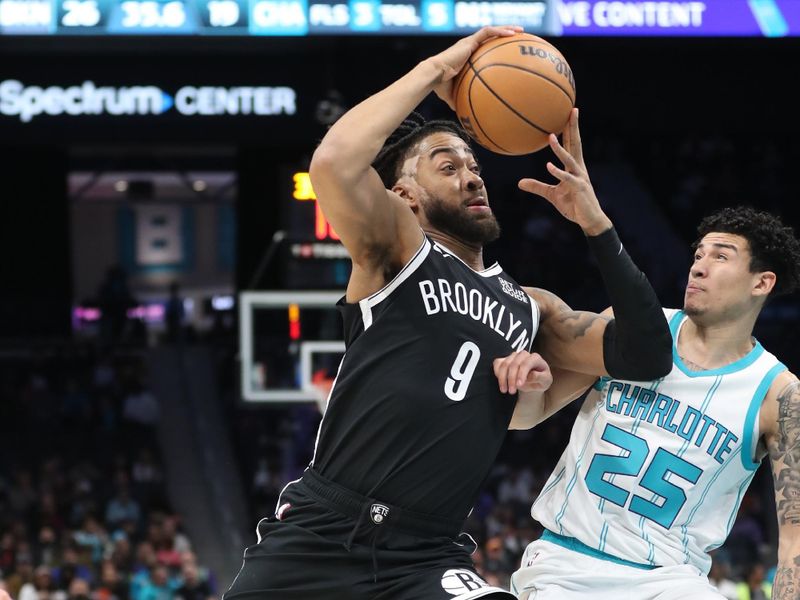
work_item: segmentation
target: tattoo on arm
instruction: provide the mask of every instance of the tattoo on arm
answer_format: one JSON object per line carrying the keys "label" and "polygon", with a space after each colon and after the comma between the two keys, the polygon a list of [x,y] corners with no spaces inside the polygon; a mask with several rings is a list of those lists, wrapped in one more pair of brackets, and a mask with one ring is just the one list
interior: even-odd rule
{"label": "tattoo on arm", "polygon": [[800,557],[795,557],[792,566],[783,566],[779,565],[776,571],[773,584],[773,592],[771,598],[774,600],[796,600],[800,595],[800,581],[798,581],[798,574],[800,574]]}
{"label": "tattoo on arm", "polygon": [[[768,442],[770,457],[773,465],[778,523],[780,527],[800,527],[800,381],[795,380],[784,388],[778,395],[778,434]],[[779,563],[775,577],[772,598],[777,599],[797,599],[800,595],[800,555]]]}
{"label": "tattoo on arm", "polygon": [[773,462],[776,494],[780,495],[777,506],[779,525],[800,525],[800,381],[795,381],[785,387],[778,397],[778,434],[777,439],[770,449],[770,455]]}
{"label": "tattoo on arm", "polygon": [[594,313],[570,311],[570,312],[559,315],[559,322],[564,324],[566,331],[566,337],[572,339],[576,339],[584,336],[589,328],[597,321],[609,322],[609,318]]}
{"label": "tattoo on arm", "polygon": [[588,312],[574,310],[556,295],[546,290],[538,288],[535,290],[547,298],[549,310],[543,314],[541,321],[543,323],[551,319],[564,326],[562,337],[566,339],[577,339],[584,336],[590,327],[597,321],[609,322],[612,318]]}

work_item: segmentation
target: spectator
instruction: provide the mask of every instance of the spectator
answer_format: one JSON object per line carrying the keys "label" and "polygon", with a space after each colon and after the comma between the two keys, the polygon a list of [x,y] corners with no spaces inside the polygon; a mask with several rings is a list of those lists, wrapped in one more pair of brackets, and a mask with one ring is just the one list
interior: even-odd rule
{"label": "spectator", "polygon": [[85,579],[76,576],[69,584],[68,591],[67,600],[90,600],[90,594],[91,592],[89,582]]}
{"label": "spectator", "polygon": [[165,565],[157,564],[151,569],[149,579],[142,588],[138,597],[131,600],[173,600],[173,595],[175,588],[170,584],[169,571]]}
{"label": "spectator", "polygon": [[6,531],[0,538],[0,573],[6,573],[13,572],[15,567],[16,555],[16,540],[14,536],[10,531]]}
{"label": "spectator", "polygon": [[141,448],[131,468],[131,479],[137,496],[141,497],[146,504],[156,500],[160,500],[160,493],[163,488],[163,470],[156,460],[152,448],[146,446]]}
{"label": "spectator", "polygon": [[26,519],[30,519],[33,515],[33,510],[36,504],[37,498],[37,494],[34,488],[31,472],[27,469],[19,469],[16,474],[14,483],[8,492],[8,498],[10,507],[12,511]]}
{"label": "spectator", "polygon": [[134,559],[130,542],[128,536],[123,532],[117,531],[112,535],[113,543],[113,548],[111,551],[110,559],[118,571],[124,573],[129,574],[133,573]]}
{"label": "spectator", "polygon": [[184,338],[183,332],[185,314],[184,301],[179,292],[180,287],[178,281],[172,281],[169,286],[169,296],[165,306],[166,341],[169,343],[177,343],[182,342]]}
{"label": "spectator", "polygon": [[123,576],[120,574],[112,560],[105,560],[102,564],[99,584],[93,595],[93,600],[128,600],[129,590],[128,585]]}
{"label": "spectator", "polygon": [[92,563],[96,565],[100,563],[103,557],[105,548],[108,542],[108,536],[105,530],[93,515],[87,515],[84,520],[82,528],[73,534],[73,538],[76,544],[80,547],[85,548],[90,557]]}
{"label": "spectator", "polygon": [[123,522],[130,522],[135,523],[137,528],[141,521],[141,509],[139,503],[131,496],[129,485],[127,480],[118,480],[116,488],[116,494],[108,502],[105,513],[105,522],[113,529],[120,528]]}
{"label": "spectator", "polygon": [[515,570],[515,562],[508,554],[503,543],[502,537],[493,537],[486,541],[484,552],[484,572],[488,575],[494,574],[502,583],[501,587],[508,588],[511,573]]}
{"label": "spectator", "polygon": [[54,529],[48,526],[43,526],[40,530],[38,536],[38,541],[36,545],[34,554],[36,563],[42,565],[52,566],[56,563],[58,551],[57,539]]}
{"label": "spectator", "polygon": [[112,346],[118,342],[123,341],[127,319],[127,310],[136,306],[136,302],[128,286],[127,273],[121,265],[112,265],[107,270],[104,279],[101,283],[97,293],[97,302],[101,312],[100,325],[100,340],[104,347]]}
{"label": "spectator", "polygon": [[185,564],[182,569],[182,584],[175,593],[176,600],[208,600],[212,596],[211,591],[207,582],[201,579],[196,566],[192,564]]}
{"label": "spectator", "polygon": [[715,586],[720,594],[728,600],[739,600],[739,593],[736,583],[730,579],[730,565],[715,552],[712,556],[712,565],[708,576],[711,584]]}
{"label": "spectator", "polygon": [[40,527],[48,529],[53,532],[53,538],[65,528],[65,523],[56,501],[55,494],[50,491],[45,491],[40,494],[37,510],[38,513],[37,520]]}
{"label": "spectator", "polygon": [[772,595],[772,586],[769,582],[765,581],[765,567],[760,563],[753,563],[747,569],[745,575],[745,581],[737,584],[738,600],[769,600]]}
{"label": "spectator", "polygon": [[62,591],[58,592],[55,588],[49,566],[41,565],[35,569],[32,581],[24,584],[21,588],[16,600],[64,600],[67,594]]}
{"label": "spectator", "polygon": [[217,592],[217,584],[214,576],[209,569],[198,564],[196,556],[192,551],[185,551],[181,557],[181,566],[182,570],[190,567],[196,571],[200,580],[201,581],[207,584],[210,594],[215,595]]}
{"label": "spectator", "polygon": [[18,597],[21,589],[26,584],[33,580],[33,575],[34,571],[32,563],[32,558],[29,549],[26,548],[28,542],[21,542],[18,547],[15,568],[13,572],[7,576],[5,582],[8,593],[13,597]]}
{"label": "spectator", "polygon": [[187,552],[191,551],[191,544],[188,537],[181,531],[178,515],[170,514],[163,517],[162,525],[163,537],[166,543],[165,546],[178,554],[177,564],[179,564],[181,559],[180,555]]}
{"label": "spectator", "polygon": [[127,385],[126,393],[124,397],[122,415],[123,421],[125,446],[131,449],[139,449],[143,447],[153,447],[157,442],[155,432],[160,416],[160,410],[158,401],[154,394],[147,388],[142,375],[137,373],[132,378]]}
{"label": "spectator", "polygon": [[131,384],[127,394],[124,399],[123,408],[123,418],[129,422],[137,425],[150,428],[155,426],[158,422],[159,416],[159,408],[158,401],[152,393],[146,386],[139,376]]}
{"label": "spectator", "polygon": [[60,589],[70,589],[71,584],[74,579],[81,579],[89,583],[93,579],[91,569],[87,566],[81,563],[79,554],[74,545],[70,544],[64,548],[61,564],[53,569],[53,576],[56,586]]}

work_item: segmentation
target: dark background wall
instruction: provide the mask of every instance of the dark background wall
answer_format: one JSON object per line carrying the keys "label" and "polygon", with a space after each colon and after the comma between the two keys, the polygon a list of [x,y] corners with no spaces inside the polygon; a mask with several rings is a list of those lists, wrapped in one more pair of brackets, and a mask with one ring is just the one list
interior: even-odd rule
{"label": "dark background wall", "polygon": [[[448,46],[456,37],[343,37],[333,38],[191,39],[0,39],[0,80],[16,78],[28,85],[74,85],[90,79],[99,85],[153,84],[172,90],[183,85],[289,85],[297,91],[297,115],[269,117],[183,117],[174,113],[152,117],[37,117],[28,124],[9,117],[0,118],[0,180],[2,184],[2,240],[3,304],[8,307],[39,306],[36,317],[3,321],[2,334],[65,332],[69,329],[67,303],[71,295],[70,286],[65,178],[75,146],[135,147],[224,145],[235,149],[240,180],[238,284],[246,286],[272,233],[278,228],[278,166],[292,164],[302,168],[325,129],[315,116],[318,105],[332,90],[339,93],[343,106],[350,106],[392,81],[422,59]],[[783,153],[795,153],[794,142],[800,130],[798,93],[792,83],[800,57],[800,39],[606,38],[553,38],[553,42],[571,63],[577,83],[577,98],[590,166],[612,148],[634,161],[647,162],[652,144],[680,144],[683,137],[724,135],[743,147],[765,140],[776,143]],[[481,150],[489,184],[502,191],[523,175],[540,174],[549,150],[525,157],[501,158]],[[428,116],[448,116],[448,108],[432,96],[420,108]],[[654,168],[669,186],[670,165],[642,164],[642,168]],[[796,214],[793,197],[782,199],[791,218]]]}

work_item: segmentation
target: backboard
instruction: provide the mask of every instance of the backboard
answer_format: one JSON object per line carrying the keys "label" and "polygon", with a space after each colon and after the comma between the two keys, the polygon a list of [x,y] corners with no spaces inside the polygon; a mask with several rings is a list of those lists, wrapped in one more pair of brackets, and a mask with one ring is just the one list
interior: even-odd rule
{"label": "backboard", "polygon": [[335,304],[344,295],[344,291],[304,291],[270,290],[241,292],[239,296],[239,343],[241,374],[241,396],[245,402],[273,402],[277,403],[316,402],[323,406],[344,352],[341,318]]}

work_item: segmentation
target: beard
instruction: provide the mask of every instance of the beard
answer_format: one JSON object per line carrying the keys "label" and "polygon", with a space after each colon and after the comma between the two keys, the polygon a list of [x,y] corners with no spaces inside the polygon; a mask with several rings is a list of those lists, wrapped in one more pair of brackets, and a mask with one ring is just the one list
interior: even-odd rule
{"label": "beard", "polygon": [[421,204],[429,223],[441,232],[446,233],[468,244],[484,245],[497,239],[500,234],[500,227],[493,213],[477,217],[471,214],[468,208],[464,205],[453,206],[448,204],[438,197],[431,196]]}

